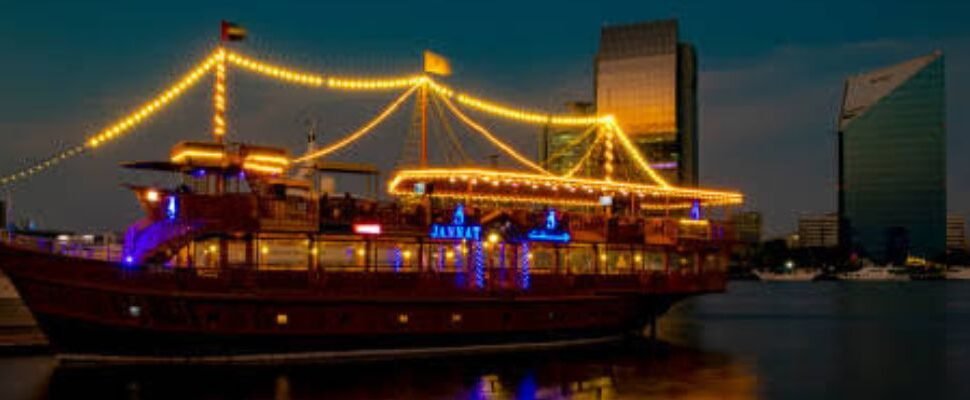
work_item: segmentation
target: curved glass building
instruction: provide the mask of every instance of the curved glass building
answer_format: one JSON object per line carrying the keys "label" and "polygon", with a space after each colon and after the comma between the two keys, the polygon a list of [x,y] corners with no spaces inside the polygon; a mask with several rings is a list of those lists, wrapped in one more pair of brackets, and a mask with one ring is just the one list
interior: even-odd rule
{"label": "curved glass building", "polygon": [[944,56],[938,51],[888,67],[854,76],[846,80],[838,124],[839,132],[839,190],[840,240],[857,254],[879,262],[901,264],[909,256],[932,258],[944,254],[946,246],[946,150],[944,80]]}

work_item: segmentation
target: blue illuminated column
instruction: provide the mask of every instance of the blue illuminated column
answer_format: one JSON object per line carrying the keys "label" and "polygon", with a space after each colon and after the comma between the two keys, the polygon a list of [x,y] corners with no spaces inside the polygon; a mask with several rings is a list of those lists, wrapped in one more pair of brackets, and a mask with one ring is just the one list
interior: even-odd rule
{"label": "blue illuminated column", "polygon": [[481,289],[485,287],[485,258],[483,246],[481,241],[474,241],[472,244],[472,248],[473,256],[472,261],[473,263],[471,272],[474,274],[474,282],[476,287]]}
{"label": "blue illuminated column", "polygon": [[400,247],[395,247],[392,251],[392,265],[394,272],[399,272],[403,264],[403,255],[402,251]]}
{"label": "blue illuminated column", "polygon": [[454,252],[455,256],[454,258],[455,284],[457,288],[466,287],[468,283],[468,270],[463,267],[467,264],[470,264],[468,259],[469,255],[466,245],[463,241],[454,246]]}
{"label": "blue illuminated column", "polygon": [[530,251],[528,242],[523,242],[520,247],[519,258],[519,272],[518,279],[519,287],[523,289],[528,289],[530,285]]}
{"label": "blue illuminated column", "polygon": [[464,262],[464,258],[466,254],[465,250],[465,244],[460,242],[455,245],[453,250],[455,255],[454,260],[455,266],[455,272],[460,272],[463,268]]}
{"label": "blue illuminated column", "polygon": [[444,271],[445,267],[446,257],[446,251],[444,246],[438,246],[436,266],[438,272]]}

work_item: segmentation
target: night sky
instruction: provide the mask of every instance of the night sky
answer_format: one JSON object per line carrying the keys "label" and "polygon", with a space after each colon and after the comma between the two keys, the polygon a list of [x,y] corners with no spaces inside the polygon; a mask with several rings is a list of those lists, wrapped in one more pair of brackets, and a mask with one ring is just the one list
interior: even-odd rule
{"label": "night sky", "polygon": [[[236,47],[244,53],[324,73],[367,75],[408,74],[420,70],[420,52],[427,47],[450,57],[455,73],[447,83],[484,97],[539,109],[560,111],[565,100],[592,100],[592,63],[602,25],[678,17],[682,40],[696,45],[700,63],[701,180],[707,186],[739,189],[747,195],[747,208],[764,212],[767,237],[793,231],[798,214],[835,211],[836,170],[834,125],[844,77],[942,49],[946,55],[949,211],[970,215],[970,161],[967,157],[970,95],[970,1],[866,2],[818,0],[795,5],[775,0],[725,8],[722,1],[636,2],[422,2],[412,5],[395,2],[275,2],[239,0],[212,5],[168,1],[142,4],[81,2],[64,3],[20,2],[4,6],[0,12],[0,174],[6,174],[66,146],[73,145],[151,97],[215,47],[220,19],[242,23],[251,37]],[[176,140],[207,139],[210,83],[206,81],[131,135],[17,185],[11,194],[17,219],[31,217],[43,227],[85,230],[121,229],[140,214],[134,199],[119,184],[164,182],[163,176],[140,176],[115,168],[119,161],[167,158],[169,148]],[[284,85],[230,70],[230,134],[233,139],[285,145],[299,153],[308,116],[321,120],[323,143],[357,127],[397,94],[343,94]],[[375,135],[342,154],[339,158],[373,161],[388,169],[399,156],[409,113],[405,113]],[[536,129],[480,118],[527,154],[535,154]]]}

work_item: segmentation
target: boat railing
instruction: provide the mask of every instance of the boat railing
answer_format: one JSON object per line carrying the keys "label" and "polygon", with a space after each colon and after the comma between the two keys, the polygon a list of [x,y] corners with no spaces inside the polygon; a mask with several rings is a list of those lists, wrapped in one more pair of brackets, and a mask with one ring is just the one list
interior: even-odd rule
{"label": "boat railing", "polygon": [[32,235],[28,233],[17,233],[9,231],[0,231],[0,242],[12,247],[44,253],[94,260],[112,262],[121,262],[123,258],[123,247],[120,243],[108,242],[97,243],[72,240],[66,240],[55,237]]}
{"label": "boat railing", "polygon": [[414,272],[372,271],[367,273],[324,271],[303,271],[289,270],[263,271],[247,269],[201,269],[155,266],[122,268],[118,276],[125,281],[150,283],[154,287],[193,291],[237,290],[242,291],[269,292],[317,291],[335,295],[366,295],[379,293],[383,295],[482,294],[509,293],[527,293],[542,294],[583,292],[593,294],[601,292],[662,293],[677,291],[723,291],[724,273],[718,271],[696,272],[677,272],[649,271],[612,275],[588,274],[552,274],[531,276],[525,288],[519,275],[509,274],[502,277],[499,271],[491,271],[483,281],[477,281],[472,275],[460,272],[418,271]]}
{"label": "boat railing", "polygon": [[[390,294],[419,295],[448,293],[463,294],[525,293],[544,294],[563,292],[585,291],[591,294],[602,292],[659,293],[686,291],[719,291],[724,289],[724,270],[715,268],[624,269],[607,271],[576,272],[570,269],[556,270],[531,270],[527,272],[514,268],[488,268],[482,274],[470,269],[461,270],[405,269],[384,265],[364,267],[356,265],[341,265],[324,268],[280,269],[260,269],[251,267],[194,268],[159,265],[129,265],[121,260],[121,247],[113,244],[106,246],[91,245],[85,246],[67,245],[50,238],[0,231],[0,239],[9,246],[32,251],[70,256],[79,260],[60,272],[68,279],[72,273],[97,278],[98,282],[116,279],[132,283],[142,282],[155,288],[172,290],[315,291],[346,295]],[[94,261],[114,263],[115,269],[105,269],[103,264]]]}

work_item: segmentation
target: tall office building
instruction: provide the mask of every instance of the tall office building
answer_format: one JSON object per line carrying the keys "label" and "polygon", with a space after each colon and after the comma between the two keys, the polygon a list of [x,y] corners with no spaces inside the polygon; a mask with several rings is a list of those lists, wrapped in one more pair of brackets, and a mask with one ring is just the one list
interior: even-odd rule
{"label": "tall office building", "polygon": [[829,214],[817,215],[807,215],[799,217],[798,222],[798,227],[799,247],[812,248],[821,248],[834,247],[838,246],[838,215],[834,213]]}
{"label": "tall office building", "polygon": [[967,250],[966,233],[966,219],[961,215],[948,215],[946,223],[946,244],[947,250]]}
{"label": "tall office building", "polygon": [[693,45],[679,42],[677,20],[667,20],[603,27],[601,34],[600,48],[595,61],[595,90],[597,113],[614,115],[622,128],[655,168],[670,182],[690,186],[698,184],[697,61]]}
{"label": "tall office building", "polygon": [[850,77],[846,81],[838,123],[839,139],[839,209],[843,244],[877,261],[900,263],[908,256],[934,257],[944,253],[946,241],[946,202],[944,56],[938,51],[888,67]]}

